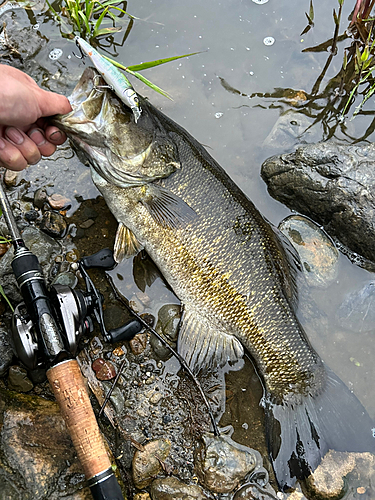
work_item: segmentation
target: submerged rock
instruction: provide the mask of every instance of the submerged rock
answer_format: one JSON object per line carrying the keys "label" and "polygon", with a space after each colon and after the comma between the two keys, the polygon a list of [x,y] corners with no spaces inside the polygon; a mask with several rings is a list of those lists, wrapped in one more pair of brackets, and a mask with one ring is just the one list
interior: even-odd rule
{"label": "submerged rock", "polygon": [[308,216],[318,223],[323,225],[328,234],[337,238],[352,251],[375,263],[375,144],[341,145],[329,142],[301,146],[293,153],[274,156],[263,162],[261,174],[268,186],[269,194],[291,208]]}
{"label": "submerged rock", "polygon": [[[362,498],[374,498],[375,494],[375,486],[372,481],[375,476],[375,457],[370,453],[351,453],[337,452],[331,450],[326,455],[314,473],[306,479],[302,486],[303,491],[308,498],[314,498],[334,500],[339,500],[345,495],[345,500],[354,500],[362,497],[362,494],[367,493]],[[352,480],[348,481],[346,479],[350,475]]]}
{"label": "submerged rock", "polygon": [[151,494],[152,500],[205,500],[208,498],[197,484],[189,485],[184,483],[175,477],[167,477],[154,480],[151,486]]}
{"label": "submerged rock", "polygon": [[[181,316],[181,307],[176,304],[165,304],[160,309],[158,313],[158,319],[154,330],[161,335],[170,346],[175,349],[177,345],[178,329]],[[156,355],[161,359],[166,360],[172,355],[170,351],[155,335],[151,334],[150,343]]]}
{"label": "submerged rock", "polygon": [[248,473],[254,470],[257,465],[261,464],[261,460],[259,452],[239,444],[232,440],[230,436],[223,434],[219,437],[215,436],[211,433],[204,433],[201,439],[201,442],[197,448],[195,458],[195,466],[197,474],[203,484],[210,490],[216,493],[229,493],[243,480]]}
{"label": "submerged rock", "polygon": [[308,283],[313,286],[325,287],[336,278],[338,270],[338,265],[339,253],[333,242],[321,228],[312,221],[302,216],[289,216],[280,223],[279,228],[283,234],[287,236],[298,253],[302,264],[302,267]]}
{"label": "submerged rock", "polygon": [[367,283],[360,289],[348,294],[346,298],[339,307],[337,313],[337,317],[340,325],[345,328],[357,333],[361,333],[375,330],[375,281],[371,281]]}
{"label": "submerged rock", "polygon": [[162,472],[162,463],[168,456],[171,448],[171,444],[169,441],[162,439],[157,439],[144,445],[144,451],[137,450],[134,456],[132,466],[133,478],[135,485],[139,490],[149,485],[158,474]]}

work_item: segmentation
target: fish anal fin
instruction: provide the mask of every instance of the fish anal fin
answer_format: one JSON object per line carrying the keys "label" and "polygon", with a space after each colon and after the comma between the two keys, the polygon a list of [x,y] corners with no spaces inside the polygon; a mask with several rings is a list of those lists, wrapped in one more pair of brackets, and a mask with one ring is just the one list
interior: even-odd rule
{"label": "fish anal fin", "polygon": [[128,258],[137,255],[143,247],[137,239],[132,231],[120,222],[117,229],[114,246],[114,258],[117,263],[120,263],[124,258]]}
{"label": "fish anal fin", "polygon": [[181,198],[170,191],[157,185],[147,185],[147,195],[140,201],[147,209],[154,220],[164,228],[177,229],[186,225],[197,216],[196,212]]}
{"label": "fish anal fin", "polygon": [[197,373],[202,370],[212,367],[223,366],[228,363],[232,365],[242,358],[244,351],[242,345],[233,335],[229,334],[198,312],[192,310],[184,309],[183,318],[178,340],[178,350],[181,355],[189,365],[193,372]]}

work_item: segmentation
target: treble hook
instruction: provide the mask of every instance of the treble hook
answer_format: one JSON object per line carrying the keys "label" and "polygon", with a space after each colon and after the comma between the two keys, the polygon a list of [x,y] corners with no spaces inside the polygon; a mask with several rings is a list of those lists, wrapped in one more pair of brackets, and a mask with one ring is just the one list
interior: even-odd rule
{"label": "treble hook", "polygon": [[96,74],[93,79],[94,89],[99,92],[103,92],[102,88],[103,89],[109,89],[112,91],[113,91],[113,87],[110,85],[98,85],[96,82],[97,79],[99,81],[101,76],[98,74]]}
{"label": "treble hook", "polygon": [[76,42],[76,46],[78,47],[80,52],[80,56],[79,56],[72,51],[73,55],[78,59],[83,60],[86,56],[82,50],[82,49],[78,43],[79,42]]}

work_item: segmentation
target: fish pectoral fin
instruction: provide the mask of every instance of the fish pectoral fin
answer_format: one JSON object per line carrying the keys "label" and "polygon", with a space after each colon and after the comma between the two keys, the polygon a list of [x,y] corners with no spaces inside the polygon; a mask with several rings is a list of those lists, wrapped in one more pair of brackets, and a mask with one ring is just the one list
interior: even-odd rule
{"label": "fish pectoral fin", "polygon": [[141,201],[152,217],[156,222],[165,228],[176,229],[185,226],[198,215],[183,199],[166,189],[155,185],[147,185],[147,194]]}
{"label": "fish pectoral fin", "polygon": [[178,340],[178,351],[188,364],[192,370],[196,373],[203,369],[220,366],[221,367],[228,363],[232,365],[243,357],[244,351],[242,344],[232,335],[219,328],[198,312],[185,309]]}
{"label": "fish pectoral fin", "polygon": [[133,232],[122,223],[120,222],[117,229],[114,246],[114,258],[117,263],[120,263],[124,258],[128,258],[137,255],[143,248],[142,244],[139,242]]}

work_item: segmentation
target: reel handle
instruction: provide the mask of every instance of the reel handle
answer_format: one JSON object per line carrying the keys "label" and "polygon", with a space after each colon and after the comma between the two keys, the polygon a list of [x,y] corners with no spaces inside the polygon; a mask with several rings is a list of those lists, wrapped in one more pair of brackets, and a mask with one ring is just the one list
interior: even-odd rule
{"label": "reel handle", "polygon": [[79,366],[76,360],[68,360],[55,365],[47,371],[47,377],[59,406],[83,469],[94,500],[124,500],[120,487],[112,470],[111,465],[89,398]]}

